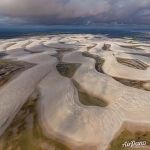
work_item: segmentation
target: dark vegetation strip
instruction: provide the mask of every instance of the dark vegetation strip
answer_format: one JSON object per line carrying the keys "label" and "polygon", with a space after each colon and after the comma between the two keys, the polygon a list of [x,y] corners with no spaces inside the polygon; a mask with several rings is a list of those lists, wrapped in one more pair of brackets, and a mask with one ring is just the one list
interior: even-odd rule
{"label": "dark vegetation strip", "polygon": [[18,74],[24,71],[25,70],[26,70],[34,66],[35,65],[30,63],[18,61],[6,60],[0,60],[0,86],[4,85],[5,83],[14,77]]}
{"label": "dark vegetation strip", "polygon": [[131,80],[123,79],[115,77],[113,77],[115,80],[127,86],[134,87],[134,88],[146,90],[143,88],[143,84],[147,82],[141,81]]}
{"label": "dark vegetation strip", "polygon": [[127,46],[119,45],[121,47],[131,49],[138,50],[142,50],[144,49],[137,47],[139,46],[133,46],[135,45],[131,46]]}
{"label": "dark vegetation strip", "polygon": [[[128,59],[117,58],[117,60],[118,62],[124,64],[122,65],[126,65],[137,69],[146,70],[148,66],[140,61]],[[127,86],[133,87],[139,89],[145,90],[147,89],[143,88],[143,84],[147,82],[133,80],[129,80],[115,77],[113,77],[115,80]],[[104,73],[102,67],[104,63],[104,59],[103,59],[96,55],[91,54],[88,52],[83,52],[83,54],[82,52],[83,56],[95,59],[96,62],[95,67],[96,70],[101,73]]]}
{"label": "dark vegetation strip", "polygon": [[149,66],[138,60],[132,59],[116,58],[118,62],[129,67],[136,68],[134,69],[146,70]]}
{"label": "dark vegetation strip", "polygon": [[95,66],[95,68],[98,72],[103,73],[104,73],[102,67],[104,63],[105,60],[100,57],[97,55],[92,54],[88,52],[83,52],[82,55],[86,57],[92,58],[96,61]]}
{"label": "dark vegetation strip", "polygon": [[72,78],[76,71],[80,66],[80,64],[78,63],[58,63],[56,66],[57,69],[59,73],[63,76],[70,78]]}

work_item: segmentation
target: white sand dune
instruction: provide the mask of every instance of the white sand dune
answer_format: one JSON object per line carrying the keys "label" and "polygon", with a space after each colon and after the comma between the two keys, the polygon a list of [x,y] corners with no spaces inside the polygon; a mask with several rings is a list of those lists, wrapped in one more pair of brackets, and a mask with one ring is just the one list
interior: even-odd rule
{"label": "white sand dune", "polygon": [[17,42],[14,44],[6,48],[7,51],[16,50],[17,49],[21,49],[27,45],[29,45],[27,44],[31,42],[28,40],[23,40],[25,41],[21,41]]}
{"label": "white sand dune", "polygon": [[[148,106],[150,103],[150,93],[145,91],[129,88],[121,84],[114,80],[110,77],[106,76],[95,71],[94,62],[92,59],[86,59],[78,53],[71,55],[64,59],[64,61],[70,63],[74,63],[79,62],[83,64],[81,66],[72,78],[79,84],[82,89],[91,95],[99,98],[104,100],[108,103],[108,107],[89,107],[85,106],[79,102],[78,95],[76,90],[70,80],[59,75],[54,66],[53,71],[44,79],[42,81],[39,86],[42,95],[41,96],[40,110],[41,114],[41,124],[48,135],[52,135],[67,144],[74,149],[80,149],[80,146],[85,145],[84,149],[101,149],[106,149],[113,138],[115,138],[117,133],[125,127],[124,125],[125,121],[129,130],[133,128],[132,123],[129,127],[131,117],[132,118],[137,112],[137,114],[132,121],[133,125],[135,123],[134,127],[143,127],[148,130],[150,129],[146,123],[149,119],[149,111]],[[145,110],[143,114],[140,114],[141,110]],[[128,103],[128,98],[129,100],[132,104]],[[57,87],[57,92],[54,91]],[[140,123],[142,118],[143,123]],[[142,94],[142,100],[140,99]],[[143,101],[143,104],[139,104]],[[138,110],[136,109],[138,106]]]}
{"label": "white sand dune", "polygon": [[149,67],[145,70],[141,70],[132,68],[121,64],[117,62],[117,61],[113,55],[110,55],[106,57],[105,60],[103,67],[103,71],[107,74],[113,77],[116,77],[126,79],[132,80],[143,81],[149,81],[150,79],[150,67]]}
{"label": "white sand dune", "polygon": [[15,79],[14,80],[10,82],[0,90],[0,130],[0,134],[4,133],[3,132],[8,126],[18,111],[32,93],[36,88],[41,79],[45,77],[46,74],[50,72],[50,68],[49,65],[52,64],[47,62],[36,66],[24,72]]}
{"label": "white sand dune", "polygon": [[[0,51],[6,51],[8,55],[1,58],[5,59],[8,58],[18,61],[22,61],[35,64],[33,67],[23,72],[14,79],[1,87],[0,90],[0,135],[2,135],[21,107],[27,100],[34,90],[37,88],[40,94],[38,106],[39,122],[46,136],[52,138],[57,139],[68,146],[73,150],[106,150],[110,145],[111,141],[117,137],[125,128],[134,131],[150,131],[150,91],[150,59],[148,56],[150,52],[150,45],[140,41],[136,41],[132,39],[111,39],[102,36],[98,38],[93,35],[73,35],[69,34],[65,35],[58,35],[24,38],[12,40],[1,41]],[[63,76],[57,69],[56,66],[60,61],[66,64],[81,64],[75,71],[72,77]],[[104,106],[92,105],[95,100],[91,101],[91,105],[83,104],[80,100],[79,90],[99,100],[99,104],[102,101],[107,104]],[[141,62],[148,68],[142,69],[136,69],[135,67],[130,66],[121,63],[116,59],[119,59],[128,61],[128,59],[134,61]],[[123,80],[138,82],[141,82],[141,87],[139,88],[124,84],[115,78]],[[100,71],[96,68],[96,64],[102,70]],[[82,55],[85,51],[89,56]],[[111,46],[106,48],[106,44]],[[99,62],[99,60],[103,60],[103,62]],[[65,72],[65,67],[63,71]]]}

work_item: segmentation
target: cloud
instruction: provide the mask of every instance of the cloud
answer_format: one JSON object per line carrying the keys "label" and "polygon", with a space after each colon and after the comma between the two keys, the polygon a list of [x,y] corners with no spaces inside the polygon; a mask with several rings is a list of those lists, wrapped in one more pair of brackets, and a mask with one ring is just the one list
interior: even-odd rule
{"label": "cloud", "polygon": [[108,22],[131,23],[143,23],[150,24],[150,20],[149,16],[150,12],[150,0],[83,0],[30,0],[1,0],[0,3],[0,16],[3,16],[11,18],[20,18],[20,20],[25,20],[29,22],[48,23],[48,24],[71,23],[75,22],[79,23],[85,20],[85,21],[92,22]]}

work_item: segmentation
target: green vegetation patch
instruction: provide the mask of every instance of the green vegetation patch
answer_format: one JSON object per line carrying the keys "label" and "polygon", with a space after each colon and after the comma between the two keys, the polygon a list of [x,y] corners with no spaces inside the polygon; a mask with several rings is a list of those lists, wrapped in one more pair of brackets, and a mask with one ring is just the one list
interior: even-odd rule
{"label": "green vegetation patch", "polygon": [[[121,47],[131,49],[139,50],[143,50],[143,49],[138,47],[134,45],[132,46],[131,44],[130,46],[126,45],[127,46],[123,45],[125,46],[121,45],[119,46]],[[131,42],[132,44],[132,41]]]}
{"label": "green vegetation patch", "polygon": [[59,63],[59,65],[58,63],[56,67],[58,71],[62,76],[64,76],[70,78],[71,78],[79,67],[81,65],[78,63]]}
{"label": "green vegetation patch", "polygon": [[19,112],[17,114],[13,121],[8,128],[1,137],[0,140],[0,150],[52,150],[69,150],[69,148],[64,145],[56,140],[47,138],[43,133],[41,128],[38,122],[38,116],[36,108],[38,98],[38,94],[36,93],[34,93],[23,106]]}
{"label": "green vegetation patch", "polygon": [[132,59],[116,58],[118,62],[129,67],[136,68],[134,69],[146,70],[149,66],[138,60]]}
{"label": "green vegetation patch", "polygon": [[120,78],[114,77],[114,79],[123,84],[127,86],[133,87],[139,89],[143,89],[144,90],[143,86],[142,86],[145,82],[142,81],[130,80]]}
{"label": "green vegetation patch", "polygon": [[129,142],[128,143],[132,141],[139,142],[146,141],[146,145],[150,145],[150,132],[139,132],[141,131],[134,133],[131,132],[126,129],[117,137],[117,138],[112,141],[110,146],[109,150],[147,150],[146,147],[142,147],[142,146],[138,148],[133,147],[131,148],[123,147],[123,145],[125,142]]}

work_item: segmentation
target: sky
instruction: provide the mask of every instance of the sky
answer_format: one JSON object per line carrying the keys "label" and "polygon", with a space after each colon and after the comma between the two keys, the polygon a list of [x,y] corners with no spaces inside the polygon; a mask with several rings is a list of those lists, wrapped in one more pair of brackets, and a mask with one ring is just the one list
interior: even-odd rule
{"label": "sky", "polygon": [[108,23],[131,24],[143,24],[150,25],[150,0],[0,0],[0,25],[26,24],[40,24],[44,25],[75,24],[84,24],[88,25],[91,24]]}

